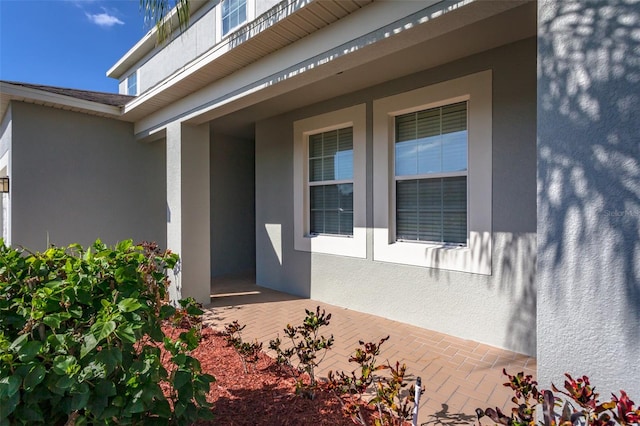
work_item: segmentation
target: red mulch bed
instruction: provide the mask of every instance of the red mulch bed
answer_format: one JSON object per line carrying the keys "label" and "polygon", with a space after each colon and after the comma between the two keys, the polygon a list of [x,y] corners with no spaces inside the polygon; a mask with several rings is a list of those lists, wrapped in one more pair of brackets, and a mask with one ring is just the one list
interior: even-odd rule
{"label": "red mulch bed", "polygon": [[[295,379],[285,374],[272,358],[262,353],[256,367],[256,372],[244,373],[240,358],[233,348],[227,346],[222,334],[206,326],[202,331],[201,345],[191,354],[201,362],[203,372],[214,376],[216,380],[212,385],[207,399],[213,404],[214,421],[196,423],[200,426],[208,425],[251,426],[266,425],[271,426],[318,425],[345,426],[354,424],[349,417],[342,412],[340,401],[326,390],[320,389],[313,400],[296,395],[295,390]],[[165,328],[167,336],[187,330]]]}

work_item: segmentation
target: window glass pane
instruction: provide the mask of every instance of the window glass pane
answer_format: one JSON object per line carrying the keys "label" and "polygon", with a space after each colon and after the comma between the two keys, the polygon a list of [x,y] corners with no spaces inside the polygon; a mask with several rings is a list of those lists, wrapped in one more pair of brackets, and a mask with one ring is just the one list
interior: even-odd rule
{"label": "window glass pane", "polygon": [[339,235],[340,233],[339,212],[336,210],[324,210],[324,234],[335,234]]}
{"label": "window glass pane", "polygon": [[314,182],[323,180],[322,175],[322,161],[323,163],[322,157],[318,159],[311,159],[309,162],[309,181]]}
{"label": "window glass pane", "polygon": [[339,206],[341,210],[348,211],[353,211],[353,184],[342,184],[337,186],[339,194]]}
{"label": "window glass pane", "polygon": [[311,211],[310,224],[310,230],[311,234],[324,234],[324,211]]}
{"label": "window glass pane", "polygon": [[330,185],[314,186],[310,187],[310,208],[311,212],[310,225],[310,232],[313,234],[322,234],[353,235],[353,184],[342,184],[338,185]]}
{"label": "window glass pane", "polygon": [[417,143],[412,140],[410,141],[400,142],[395,144],[395,176],[404,176],[417,174]]}
{"label": "window glass pane", "polygon": [[223,34],[225,34],[229,31],[230,27],[229,22],[229,17],[227,16],[225,17],[223,17],[222,22],[223,30]]}
{"label": "window glass pane", "polygon": [[335,164],[333,156],[329,157],[324,156],[322,164],[322,180],[332,180],[336,179],[335,174]]}
{"label": "window glass pane", "polygon": [[418,141],[417,164],[417,171],[410,174],[419,174],[436,173],[442,171],[442,136],[436,136],[426,137]]}
{"label": "window glass pane", "polygon": [[245,1],[242,1],[240,7],[239,5],[238,21],[238,25],[244,23],[246,20],[246,12]]}
{"label": "window glass pane", "polygon": [[127,94],[130,95],[137,95],[137,76],[136,72],[133,72],[127,79]]}
{"label": "window glass pane", "polygon": [[395,176],[402,176],[421,175],[435,173],[467,170],[467,102],[462,102],[445,106],[402,115],[395,118],[396,135],[395,152]]}
{"label": "window glass pane", "polygon": [[310,206],[310,233],[317,234],[353,235],[353,183],[341,184],[317,185],[318,182],[353,179],[353,128],[345,128],[317,134],[309,136],[309,182],[315,182],[314,186],[309,186]]}
{"label": "window glass pane", "polygon": [[397,181],[396,186],[396,238],[400,240],[414,240],[462,244],[466,244],[467,232],[467,176],[460,177],[425,179],[421,179]]}
{"label": "window glass pane", "polygon": [[463,171],[467,170],[467,130],[459,131],[442,135],[442,171]]}
{"label": "window glass pane", "polygon": [[411,113],[396,117],[395,121],[396,127],[396,142],[410,141],[416,139],[416,128],[415,113]]}
{"label": "window glass pane", "polygon": [[339,217],[340,222],[339,231],[340,235],[353,235],[353,211],[341,211]]}
{"label": "window glass pane", "polygon": [[309,136],[309,180],[313,182],[332,180],[349,180],[353,179],[353,129],[350,127],[342,129],[316,134]]}
{"label": "window glass pane", "polygon": [[338,210],[339,206],[339,193],[337,185],[325,185],[324,188],[324,210]]}
{"label": "window glass pane", "polygon": [[322,157],[322,134],[318,134],[309,136],[309,158]]}
{"label": "window glass pane", "polygon": [[324,208],[324,186],[311,186],[310,189],[310,208],[313,210],[320,210]]}
{"label": "window glass pane", "polygon": [[431,109],[422,111],[415,113],[416,127],[416,138],[423,138],[440,135],[441,133],[441,126],[440,119],[441,113],[440,108]]}
{"label": "window glass pane", "polygon": [[334,164],[335,170],[335,179],[340,180],[353,179],[353,129],[350,127],[348,128],[338,130],[337,153],[336,151]]}
{"label": "window glass pane", "polygon": [[334,159],[335,179],[338,180],[345,180],[353,178],[353,151],[351,150],[349,151],[341,151],[337,152]]}
{"label": "window glass pane", "polygon": [[420,214],[418,226],[418,239],[424,241],[433,241],[442,242],[442,188],[441,179],[424,179],[418,181],[418,200]]}
{"label": "window glass pane", "polygon": [[396,187],[396,233],[398,239],[411,240],[418,240],[417,230],[418,214],[417,180],[408,180],[406,181],[398,181]]}

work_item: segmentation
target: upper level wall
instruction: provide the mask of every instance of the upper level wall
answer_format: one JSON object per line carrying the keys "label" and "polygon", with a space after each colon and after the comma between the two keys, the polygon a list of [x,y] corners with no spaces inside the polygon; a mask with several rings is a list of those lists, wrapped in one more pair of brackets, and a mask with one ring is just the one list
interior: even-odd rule
{"label": "upper level wall", "polygon": [[[176,37],[167,44],[156,48],[130,70],[123,74],[119,84],[119,93],[127,94],[127,78],[137,71],[138,94],[142,93],[155,86],[175,72],[213,48],[227,38],[233,31],[223,36],[221,26],[221,2],[214,0],[199,10],[192,16],[189,27],[180,36]],[[279,0],[247,0],[247,20],[245,24],[250,22],[280,2]]]}

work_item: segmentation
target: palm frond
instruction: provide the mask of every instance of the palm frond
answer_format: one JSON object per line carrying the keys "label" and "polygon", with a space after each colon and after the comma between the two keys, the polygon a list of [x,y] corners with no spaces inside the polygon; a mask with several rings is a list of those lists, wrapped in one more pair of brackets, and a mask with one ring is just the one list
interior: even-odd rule
{"label": "palm frond", "polygon": [[157,43],[160,44],[166,42],[172,34],[174,29],[173,27],[174,23],[170,12],[175,8],[178,23],[180,31],[183,31],[188,25],[190,13],[189,8],[190,0],[174,0],[172,5],[169,0],[140,0],[140,9],[143,14],[145,26],[155,26],[157,30]]}

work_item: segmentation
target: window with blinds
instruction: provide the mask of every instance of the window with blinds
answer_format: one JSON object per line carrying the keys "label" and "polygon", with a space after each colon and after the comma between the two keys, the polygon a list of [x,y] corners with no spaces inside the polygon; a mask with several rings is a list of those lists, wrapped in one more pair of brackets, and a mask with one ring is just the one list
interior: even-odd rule
{"label": "window with blinds", "polygon": [[309,146],[309,175],[308,179],[309,191],[310,219],[310,235],[340,235],[353,236],[353,128],[349,127],[311,135],[308,140]]}
{"label": "window with blinds", "polygon": [[400,240],[434,242],[461,245],[467,244],[467,101],[401,115],[395,118],[396,239]]}

